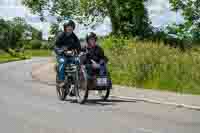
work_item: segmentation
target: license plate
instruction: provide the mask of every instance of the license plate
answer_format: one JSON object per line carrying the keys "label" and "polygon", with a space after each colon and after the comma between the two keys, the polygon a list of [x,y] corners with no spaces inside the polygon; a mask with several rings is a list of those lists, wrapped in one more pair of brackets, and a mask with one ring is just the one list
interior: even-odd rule
{"label": "license plate", "polygon": [[101,86],[106,85],[107,85],[107,78],[97,78],[97,85]]}

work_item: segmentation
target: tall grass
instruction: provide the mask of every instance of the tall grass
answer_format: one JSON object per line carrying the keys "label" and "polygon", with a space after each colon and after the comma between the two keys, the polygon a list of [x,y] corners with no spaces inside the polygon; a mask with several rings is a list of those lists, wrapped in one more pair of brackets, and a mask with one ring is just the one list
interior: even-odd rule
{"label": "tall grass", "polygon": [[104,47],[106,55],[110,58],[109,67],[112,76],[114,84],[119,84],[138,87],[140,88],[153,89],[165,90],[183,93],[200,94],[200,54],[196,49],[196,52],[192,50],[185,52],[184,53],[177,49],[166,46],[163,43],[143,42],[132,39],[112,37],[102,40],[102,46]]}

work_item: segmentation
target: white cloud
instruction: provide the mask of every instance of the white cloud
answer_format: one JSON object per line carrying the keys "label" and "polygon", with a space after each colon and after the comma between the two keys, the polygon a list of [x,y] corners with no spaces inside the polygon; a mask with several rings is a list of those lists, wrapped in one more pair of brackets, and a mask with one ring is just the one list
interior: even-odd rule
{"label": "white cloud", "polygon": [[173,13],[170,9],[170,5],[169,1],[165,0],[149,0],[147,4],[147,8],[149,12],[149,16],[152,22],[152,25],[157,27],[164,26],[171,23],[179,23],[183,22],[183,18],[181,16],[179,12],[178,13],[174,12]]}
{"label": "white cloud", "polygon": [[1,0],[0,3],[0,5],[13,6],[21,6],[21,0]]}
{"label": "white cloud", "polygon": [[22,7],[8,7],[0,6],[0,16],[3,17],[7,18],[16,17],[20,17],[18,16],[22,17],[25,17],[26,11],[26,9]]}

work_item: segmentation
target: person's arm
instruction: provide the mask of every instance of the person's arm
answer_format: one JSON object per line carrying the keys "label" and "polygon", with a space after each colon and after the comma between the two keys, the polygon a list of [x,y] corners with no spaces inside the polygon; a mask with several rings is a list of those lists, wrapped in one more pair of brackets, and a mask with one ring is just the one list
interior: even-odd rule
{"label": "person's arm", "polygon": [[100,59],[102,59],[107,63],[108,62],[108,58],[105,56],[104,51],[100,46],[98,46],[99,50],[99,55]]}
{"label": "person's arm", "polygon": [[61,42],[63,34],[61,31],[60,33],[58,33],[57,37],[56,35],[55,46],[57,48],[61,48]]}
{"label": "person's arm", "polygon": [[60,50],[62,46],[62,42],[63,32],[59,32],[56,37],[54,49],[54,51],[58,56],[60,54],[59,50]]}
{"label": "person's arm", "polygon": [[81,46],[80,41],[77,36],[73,33],[75,41],[75,46],[76,44],[75,49],[76,49],[79,54],[81,50]]}
{"label": "person's arm", "polygon": [[81,44],[78,38],[76,38],[77,49],[80,51],[81,49]]}

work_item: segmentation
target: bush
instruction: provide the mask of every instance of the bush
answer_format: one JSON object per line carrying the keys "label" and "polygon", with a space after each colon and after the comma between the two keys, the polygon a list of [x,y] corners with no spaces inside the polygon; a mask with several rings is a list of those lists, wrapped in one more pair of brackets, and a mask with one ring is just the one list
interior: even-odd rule
{"label": "bush", "polygon": [[20,59],[29,59],[30,57],[23,52],[12,49],[8,49],[8,54],[9,52],[10,56],[19,58]]}
{"label": "bush", "polygon": [[45,42],[43,41],[41,46],[40,49],[49,49],[50,47],[51,46],[47,43],[49,42]]}
{"label": "bush", "polygon": [[131,40],[127,38],[129,37],[119,37],[111,36],[109,37],[104,39],[103,38],[101,42],[103,42],[103,45],[102,45],[104,48],[114,50],[112,49],[118,48],[116,49],[121,49],[127,46],[129,41]]}
{"label": "bush", "polygon": [[42,45],[42,41],[38,40],[31,40],[29,43],[30,47],[33,49],[40,49]]}
{"label": "bush", "polygon": [[55,45],[55,40],[49,40],[45,43],[48,43],[48,49],[53,49]]}

